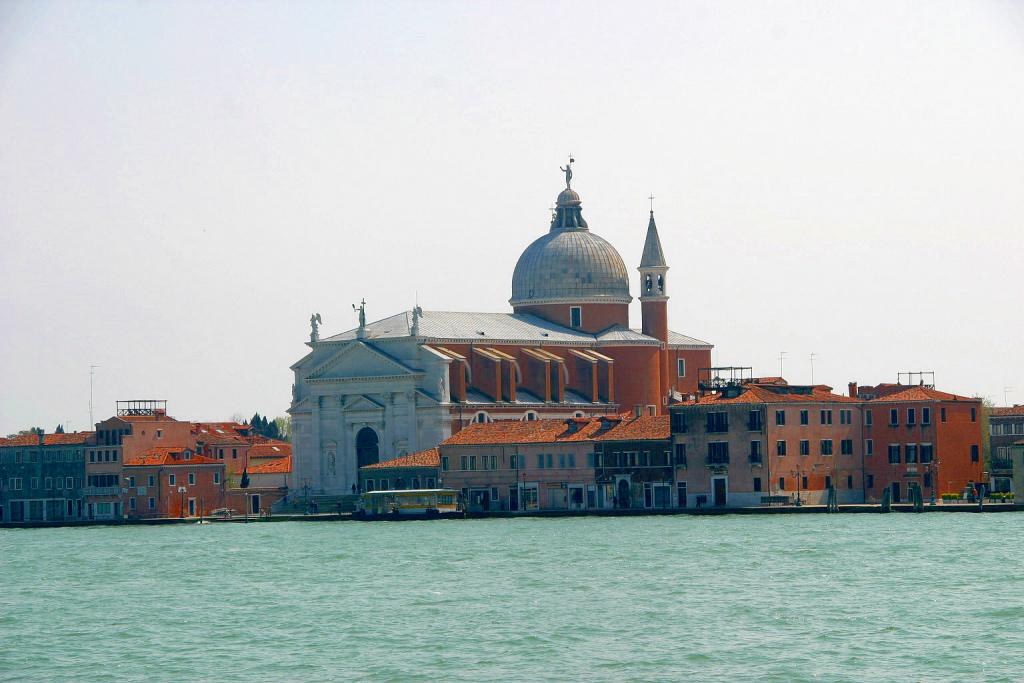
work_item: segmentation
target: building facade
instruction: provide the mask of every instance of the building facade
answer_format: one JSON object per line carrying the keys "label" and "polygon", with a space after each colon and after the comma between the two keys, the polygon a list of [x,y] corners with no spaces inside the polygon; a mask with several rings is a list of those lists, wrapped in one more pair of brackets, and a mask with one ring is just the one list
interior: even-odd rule
{"label": "building facade", "polygon": [[1018,441],[1024,439],[1024,405],[1017,405],[1010,407],[995,407],[990,409],[989,418],[989,431],[988,435],[990,460],[990,486],[994,492],[1016,492],[1020,490],[1013,487],[1015,468],[1014,460],[1011,456],[1011,451]]}
{"label": "building facade", "polygon": [[225,466],[222,461],[196,454],[191,448],[167,447],[160,446],[148,449],[140,453],[131,455],[123,464],[127,485],[126,497],[128,516],[134,518],[198,517],[224,506],[226,499]]}
{"label": "building facade", "polygon": [[469,424],[505,420],[563,419],[611,414],[638,406],[657,413],[696,388],[696,369],[710,365],[711,344],[668,330],[668,270],[652,211],[650,215],[638,277],[642,315],[641,327],[632,328],[629,321],[630,277],[620,254],[607,242],[592,232],[582,215],[580,196],[568,186],[559,194],[548,232],[531,243],[521,255],[512,277],[511,313],[469,313],[411,310],[368,324],[361,306],[359,327],[321,340],[318,315],[313,317],[308,354],[291,367],[295,377],[292,404],[295,486],[330,495],[350,492],[361,467],[433,447]]}
{"label": "building facade", "polygon": [[95,438],[94,432],[77,432],[50,434],[32,434],[0,440],[0,523],[49,522],[75,521],[85,518],[84,489],[86,481],[86,451]]}
{"label": "building facade", "polygon": [[437,488],[440,477],[440,456],[437,448],[431,448],[420,452],[365,466],[360,469],[360,479],[358,491],[367,492],[379,490],[428,489]]}

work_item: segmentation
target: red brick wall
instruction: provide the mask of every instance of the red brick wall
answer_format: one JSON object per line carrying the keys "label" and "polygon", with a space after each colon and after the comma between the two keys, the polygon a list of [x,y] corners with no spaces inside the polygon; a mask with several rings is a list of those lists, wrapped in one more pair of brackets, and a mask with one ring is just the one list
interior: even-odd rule
{"label": "red brick wall", "polygon": [[628,304],[612,304],[590,303],[588,304],[553,304],[518,306],[514,308],[515,313],[531,314],[566,327],[570,327],[570,306],[579,305],[582,310],[582,324],[579,329],[584,332],[593,333],[599,332],[617,324],[629,327]]}
{"label": "red brick wall", "polygon": [[635,405],[655,405],[659,415],[664,412],[660,391],[660,348],[655,346],[642,347],[600,347],[600,352],[614,359],[614,388],[615,400],[619,405],[621,411],[632,410]]}

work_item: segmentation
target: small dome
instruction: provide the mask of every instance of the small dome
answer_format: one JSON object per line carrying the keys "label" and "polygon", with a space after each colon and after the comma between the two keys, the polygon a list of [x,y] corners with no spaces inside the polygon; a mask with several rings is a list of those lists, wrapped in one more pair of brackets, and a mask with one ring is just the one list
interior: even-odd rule
{"label": "small dome", "polygon": [[552,220],[550,232],[531,243],[521,255],[514,270],[510,303],[514,306],[532,304],[555,303],[630,303],[629,278],[623,260],[614,247],[602,238],[590,232],[581,212],[581,199],[577,192],[567,188],[558,195],[555,215]]}

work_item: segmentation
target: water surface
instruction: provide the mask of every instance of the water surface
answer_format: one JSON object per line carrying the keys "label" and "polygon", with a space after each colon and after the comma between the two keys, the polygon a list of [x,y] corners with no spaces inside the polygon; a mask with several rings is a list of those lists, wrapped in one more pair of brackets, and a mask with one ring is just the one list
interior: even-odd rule
{"label": "water surface", "polygon": [[281,523],[0,530],[0,680],[420,681],[561,680],[898,681],[1024,681],[1024,550],[1019,540],[1024,513],[970,514],[930,514],[587,518],[351,523]]}

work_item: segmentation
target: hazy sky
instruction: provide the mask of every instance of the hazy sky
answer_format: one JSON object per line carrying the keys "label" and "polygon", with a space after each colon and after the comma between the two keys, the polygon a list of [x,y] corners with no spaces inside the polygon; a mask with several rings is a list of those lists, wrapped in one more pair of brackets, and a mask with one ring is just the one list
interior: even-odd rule
{"label": "hazy sky", "polygon": [[365,296],[371,321],[420,303],[427,310],[507,311],[512,269],[523,248],[546,230],[568,151],[576,156],[575,180],[590,228],[616,245],[632,273],[640,258],[651,192],[670,271],[671,328],[714,343],[717,364],[752,365],[758,374],[777,374],[779,351],[788,351],[785,374],[793,383],[810,381],[809,353],[816,352],[815,379],[845,390],[847,381],[894,381],[903,370],[933,370],[940,388],[994,399],[1024,402],[1024,5],[1016,2],[507,2],[8,2],[0,4],[0,434],[34,425],[88,428],[89,366],[96,363],[96,420],[112,414],[117,399],[162,398],[179,418],[225,419],[234,413],[282,414],[290,402],[291,364],[305,353],[310,313],[321,312],[326,335],[355,326],[351,304]]}

